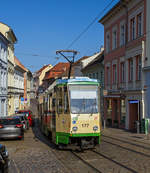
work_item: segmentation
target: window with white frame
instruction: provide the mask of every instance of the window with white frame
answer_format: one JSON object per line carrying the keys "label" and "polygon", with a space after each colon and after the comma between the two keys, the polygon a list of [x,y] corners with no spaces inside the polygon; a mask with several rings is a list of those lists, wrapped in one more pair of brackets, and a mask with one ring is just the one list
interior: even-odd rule
{"label": "window with white frame", "polygon": [[122,24],[120,28],[120,46],[121,46],[125,45],[125,24]]}
{"label": "window with white frame", "polygon": [[122,83],[125,82],[125,63],[123,61],[121,64],[121,81]]}
{"label": "window with white frame", "polygon": [[142,34],[142,17],[141,12],[138,16],[137,14],[137,34],[139,38]]}
{"label": "window with white frame", "polygon": [[135,38],[135,18],[132,18],[130,22],[131,26],[131,40],[134,40]]}
{"label": "window with white frame", "polygon": [[106,51],[107,53],[110,52],[110,34],[108,32],[106,35]]}
{"label": "window with white frame", "polygon": [[116,49],[117,47],[117,31],[115,29],[113,32],[113,49]]}

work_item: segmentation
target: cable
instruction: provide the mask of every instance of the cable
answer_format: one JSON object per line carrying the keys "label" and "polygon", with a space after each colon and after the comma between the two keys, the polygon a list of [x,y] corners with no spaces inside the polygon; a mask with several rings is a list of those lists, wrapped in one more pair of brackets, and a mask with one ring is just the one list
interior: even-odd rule
{"label": "cable", "polygon": [[111,2],[98,14],[86,28],[73,40],[66,49],[70,48],[75,42],[79,40],[84,33],[95,23],[95,21],[99,20],[98,19],[104,12],[115,0],[111,0]]}

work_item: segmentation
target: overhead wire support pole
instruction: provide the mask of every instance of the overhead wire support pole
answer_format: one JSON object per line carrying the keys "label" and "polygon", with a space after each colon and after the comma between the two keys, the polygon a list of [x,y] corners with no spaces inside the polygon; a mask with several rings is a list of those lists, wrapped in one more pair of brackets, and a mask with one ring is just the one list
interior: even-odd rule
{"label": "overhead wire support pole", "polygon": [[[70,79],[72,66],[73,65],[75,56],[78,52],[74,50],[60,50],[56,51],[56,54],[59,54],[65,58],[70,64],[68,76],[68,79]],[[74,54],[70,57],[73,58],[71,60],[66,56],[62,53],[71,53]]]}

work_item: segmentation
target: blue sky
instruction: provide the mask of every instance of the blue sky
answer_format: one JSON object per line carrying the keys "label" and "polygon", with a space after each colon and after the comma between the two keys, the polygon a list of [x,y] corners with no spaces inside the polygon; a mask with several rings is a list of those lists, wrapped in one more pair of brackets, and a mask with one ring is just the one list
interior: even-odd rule
{"label": "blue sky", "polygon": [[[6,0],[1,2],[1,6],[0,21],[10,26],[13,30],[18,40],[15,46],[15,54],[23,64],[33,72],[41,68],[45,64],[50,64],[54,65],[60,61],[67,61],[61,57],[57,61],[55,51],[61,49],[66,49],[75,38],[83,31],[102,10],[112,1],[110,0]],[[104,32],[103,26],[96,21],[89,29],[78,41],[73,44],[71,48],[80,52],[76,58],[76,60],[83,56],[88,56],[94,53],[99,51],[100,47],[104,44],[104,38],[103,36]],[[118,0],[114,0],[111,7],[118,2]],[[105,14],[103,13],[100,18]]]}

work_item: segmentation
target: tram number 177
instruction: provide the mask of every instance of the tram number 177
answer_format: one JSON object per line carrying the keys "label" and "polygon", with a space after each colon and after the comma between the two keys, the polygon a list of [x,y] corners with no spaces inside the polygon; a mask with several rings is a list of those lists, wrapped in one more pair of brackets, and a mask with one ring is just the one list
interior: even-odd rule
{"label": "tram number 177", "polygon": [[88,127],[89,126],[88,122],[87,124],[82,124],[82,127]]}

